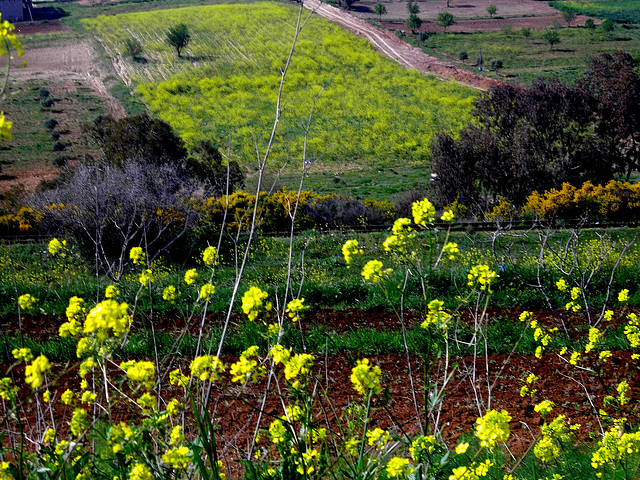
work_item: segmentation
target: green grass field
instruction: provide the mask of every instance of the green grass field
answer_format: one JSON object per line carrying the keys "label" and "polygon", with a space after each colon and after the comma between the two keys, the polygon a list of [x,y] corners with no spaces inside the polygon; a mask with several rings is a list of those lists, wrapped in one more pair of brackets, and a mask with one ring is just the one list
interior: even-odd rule
{"label": "green grass field", "polygon": [[[255,163],[255,138],[259,148],[263,149],[273,120],[280,68],[284,65],[293,35],[297,9],[272,2],[242,5],[222,5],[120,15],[85,20],[87,26],[103,40],[110,55],[114,56],[123,51],[126,38],[134,35],[143,44],[145,63],[125,58],[122,67],[154,114],[172,124],[188,144],[209,138],[225,145],[231,137],[234,150],[246,166]],[[313,100],[324,84],[325,89],[317,102],[309,137],[308,158],[343,164],[353,162],[360,165],[410,163],[428,159],[431,140],[435,132],[443,129],[455,131],[467,121],[475,92],[467,88],[404,69],[376,52],[371,45],[314,15],[302,31],[283,94],[283,114],[279,139],[274,150],[274,158],[299,165],[302,147],[302,124],[308,118]],[[192,32],[192,42],[179,59],[165,39],[168,26],[184,22]]]}
{"label": "green grass field", "polygon": [[553,76],[572,84],[584,71],[590,58],[605,52],[611,53],[620,50],[626,50],[637,56],[640,52],[640,29],[626,29],[616,25],[614,32],[609,33],[603,32],[600,28],[590,29],[582,27],[560,28],[558,32],[560,36],[560,42],[551,50],[549,45],[543,38],[543,32],[533,30],[529,38],[525,38],[520,31],[479,33],[467,34],[437,34],[430,36],[423,46],[426,52],[433,54],[432,48],[456,59],[461,51],[466,51],[469,57],[466,64],[473,65],[481,51],[484,61],[484,67],[488,69],[491,59],[502,59],[504,67],[500,72],[507,80],[529,85],[539,76]]}

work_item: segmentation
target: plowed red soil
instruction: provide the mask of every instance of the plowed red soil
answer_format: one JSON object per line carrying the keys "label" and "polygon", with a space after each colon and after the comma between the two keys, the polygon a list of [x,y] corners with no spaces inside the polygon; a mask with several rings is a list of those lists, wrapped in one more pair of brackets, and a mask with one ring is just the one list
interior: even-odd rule
{"label": "plowed red soil", "polygon": [[[577,433],[579,439],[586,440],[590,431],[599,429],[598,417],[593,413],[601,406],[604,395],[617,395],[614,388],[623,378],[630,382],[632,398],[640,385],[640,379],[628,352],[615,352],[603,371],[597,360],[597,353],[588,354],[580,366],[574,366],[555,354],[544,355],[540,360],[531,355],[507,354],[450,359],[450,364],[459,363],[456,372],[448,386],[439,422],[444,428],[444,438],[453,445],[462,432],[471,432],[477,417],[486,409],[506,409],[512,417],[512,435],[508,445],[512,452],[522,453],[530,446],[544,420],[534,411],[534,405],[543,399],[552,399],[558,405],[552,416],[563,413],[574,423],[582,424]],[[390,399],[385,409],[381,398],[374,401],[377,411],[373,419],[373,425],[394,429],[399,434],[398,424],[407,433],[419,433],[419,418],[412,393],[412,378],[420,412],[422,408],[423,363],[418,356],[411,356],[411,375],[408,358],[403,354],[372,355],[369,351],[357,354],[317,356],[315,370],[318,380],[318,421],[331,428],[336,429],[336,418],[349,404],[361,400],[350,381],[351,370],[358,358],[367,357],[382,369],[382,384],[389,389]],[[213,416],[220,425],[218,440],[222,455],[229,468],[236,468],[234,459],[243,456],[254,429],[267,381],[263,379],[243,390],[227,381],[231,388],[213,388],[210,398]],[[313,325],[321,325],[333,336],[365,328],[380,330],[401,328],[394,313],[379,309],[338,311],[318,309],[307,313],[303,323],[305,331]],[[26,316],[22,320],[22,332],[34,339],[55,336],[62,319]],[[265,404],[262,426],[268,425],[273,417],[282,415],[282,406],[272,385]],[[177,335],[185,326],[182,320],[168,316],[153,321],[156,331],[173,332]],[[57,397],[69,387],[77,391],[80,380],[76,374],[63,375],[50,389]],[[539,377],[535,399],[521,397],[519,391],[525,377],[531,373]],[[12,336],[19,334],[17,318],[0,318],[0,329]],[[535,317],[546,326],[558,325],[558,321],[548,312],[538,312]],[[160,396],[168,401],[175,394],[167,381],[160,385]],[[27,425],[33,425],[35,409],[31,402],[23,412]],[[69,412],[58,408],[55,416],[62,426],[68,420]],[[517,319],[519,312],[497,311],[491,315]],[[118,415],[134,420],[136,413],[125,408]],[[407,315],[407,325],[420,321],[416,315]],[[187,358],[177,360],[185,372],[189,362]],[[23,372],[19,369],[12,371],[18,381]],[[24,388],[21,393],[26,399],[31,392]],[[269,443],[265,437],[261,445],[266,449]],[[223,358],[229,364],[237,358]],[[213,316],[206,324],[218,322]],[[441,359],[436,368],[444,366]],[[198,330],[194,324],[189,330]]]}

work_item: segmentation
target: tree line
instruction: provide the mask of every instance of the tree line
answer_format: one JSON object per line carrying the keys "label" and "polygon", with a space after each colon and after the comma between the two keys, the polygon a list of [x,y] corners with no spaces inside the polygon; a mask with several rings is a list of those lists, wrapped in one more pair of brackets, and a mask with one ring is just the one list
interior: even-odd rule
{"label": "tree line", "polygon": [[586,181],[604,183],[612,179],[628,180],[640,166],[640,77],[636,60],[627,51],[601,55],[592,59],[585,74],[575,85],[569,86],[554,78],[540,78],[529,88],[506,83],[495,86],[479,97],[475,104],[471,122],[458,134],[438,133],[432,149],[432,190],[440,205],[446,205],[458,201],[475,213],[488,211],[502,199],[521,206],[531,192],[559,188],[564,182],[579,186]]}

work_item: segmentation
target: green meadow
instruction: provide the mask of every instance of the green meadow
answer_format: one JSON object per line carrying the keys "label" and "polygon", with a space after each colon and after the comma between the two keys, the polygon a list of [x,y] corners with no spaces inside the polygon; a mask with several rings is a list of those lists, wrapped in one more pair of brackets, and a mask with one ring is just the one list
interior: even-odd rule
{"label": "green meadow", "polygon": [[[209,138],[223,145],[231,144],[233,153],[247,166],[255,164],[257,150],[263,153],[275,116],[275,107],[280,80],[293,39],[298,11],[295,7],[274,3],[205,6],[107,16],[83,20],[88,28],[94,31],[153,114],[169,122],[190,145]],[[302,157],[304,130],[309,127],[306,159],[321,160],[324,165],[337,163],[354,167],[376,163],[384,165],[421,162],[428,159],[432,137],[439,130],[456,131],[468,121],[475,92],[471,89],[405,69],[380,54],[367,42],[314,15],[307,20],[303,11],[303,24],[282,94],[282,115],[272,159],[298,166]],[[179,58],[166,40],[167,28],[180,23],[188,24],[192,41]],[[143,59],[134,60],[125,55],[125,41],[134,36],[143,46]],[[308,123],[313,106],[313,118]]]}

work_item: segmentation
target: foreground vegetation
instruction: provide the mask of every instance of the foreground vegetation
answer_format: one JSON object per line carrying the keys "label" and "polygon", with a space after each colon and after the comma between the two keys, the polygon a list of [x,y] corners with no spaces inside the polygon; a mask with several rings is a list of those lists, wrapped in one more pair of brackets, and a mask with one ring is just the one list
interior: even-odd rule
{"label": "foreground vegetation", "polygon": [[[261,273],[241,286],[241,309],[249,321],[232,336],[228,315],[214,331],[199,329],[197,336],[181,334],[176,343],[150,330],[147,338],[130,330],[137,317],[151,322],[162,302],[183,319],[206,319],[209,308],[229,303],[235,292],[225,293],[220,252],[212,246],[197,256],[200,267],[175,274],[157,262],[148,262],[149,252],[138,246],[128,252],[128,272],[119,282],[89,286],[86,298],[98,293],[96,304],[71,295],[74,287],[65,284],[72,271],[88,271],[69,243],[54,239],[45,246],[9,248],[5,268],[12,271],[18,315],[46,308],[47,302],[35,297],[45,290],[23,293],[28,270],[59,295],[67,320],[60,324],[59,358],[74,362],[63,351],[81,359],[67,367],[80,373],[81,385],[56,388],[56,369],[41,352],[57,352],[50,342],[34,353],[18,338],[3,342],[12,352],[11,366],[0,384],[5,416],[24,412],[18,393],[20,364],[27,363],[25,382],[39,408],[34,420],[37,427],[28,433],[18,424],[17,429],[36,446],[36,456],[19,447],[20,437],[8,431],[3,475],[9,478],[29,477],[28,470],[50,471],[53,476],[143,478],[169,474],[182,478],[221,478],[239,473],[235,462],[242,461],[244,478],[432,478],[436,473],[453,480],[487,478],[574,478],[575,471],[597,473],[600,478],[634,478],[640,448],[633,410],[627,408],[633,393],[627,380],[610,385],[602,374],[613,354],[609,348],[637,349],[639,320],[628,310],[630,291],[616,287],[637,262],[632,239],[568,232],[565,239],[525,240],[522,251],[510,245],[520,236],[506,233],[510,246],[500,253],[510,266],[492,266],[491,255],[463,255],[454,235],[432,229],[436,209],[426,200],[413,204],[413,218],[396,220],[391,234],[376,238],[340,239],[329,249],[342,251],[337,263],[367,290],[377,290],[388,306],[398,308],[401,333],[380,333],[366,342],[354,332],[344,343],[339,337],[321,347],[320,332],[303,333],[295,328],[311,302],[298,291],[290,297],[277,288],[268,293],[255,285],[267,285],[269,276],[265,263],[254,266]],[[441,406],[456,366],[451,356],[463,354],[483,360],[508,338],[514,339],[510,351],[529,351],[539,358],[554,353],[576,367],[573,380],[588,372],[605,382],[605,393],[593,397],[600,409],[596,414],[602,426],[591,433],[594,440],[575,449],[578,431],[591,428],[571,423],[564,414],[552,414],[563,398],[543,399],[536,396],[537,377],[532,373],[522,379],[521,396],[531,398],[544,422],[527,457],[507,452],[513,412],[490,409],[492,393],[475,387],[476,367],[466,374],[480,415],[473,432],[452,443],[445,440],[446,425],[440,422]],[[358,353],[375,342],[396,344],[396,350],[420,356],[425,365],[424,387],[413,389],[418,434],[399,423],[372,424],[387,408],[380,372],[375,360],[361,359],[354,363],[351,379],[356,398],[332,422],[324,419],[318,404],[332,405],[330,393],[318,388],[314,351],[326,355],[346,348]],[[558,308],[564,321],[582,319],[571,341],[559,329],[539,324],[531,312],[523,311],[509,338],[504,324],[490,326],[486,310],[498,288],[517,290],[535,277],[515,283],[508,271],[517,266],[545,271],[546,283],[539,286]],[[246,400],[255,406],[258,418],[244,426],[254,432],[243,451],[231,456],[217,439],[226,435],[207,392],[210,386],[221,392],[264,388],[265,396]],[[313,280],[314,250],[307,248],[304,261],[289,249],[286,240],[263,240],[257,246],[263,252],[246,251],[252,264],[263,257],[290,261],[274,285],[305,285],[295,272],[303,266]],[[264,409],[270,384],[277,385],[280,413],[274,414]],[[455,277],[457,270],[461,277],[454,296],[438,290],[438,279]],[[405,329],[404,311],[409,304],[422,313],[420,324],[410,330]],[[139,421],[121,419],[121,411],[134,412]],[[66,423],[57,419],[60,410],[69,408]],[[624,331],[608,325],[614,318],[624,324]],[[488,383],[499,374],[499,369],[486,372]],[[446,210],[441,220],[451,223],[454,215]],[[296,252],[306,251],[302,245],[293,245]],[[517,251],[521,257],[507,257]]]}

